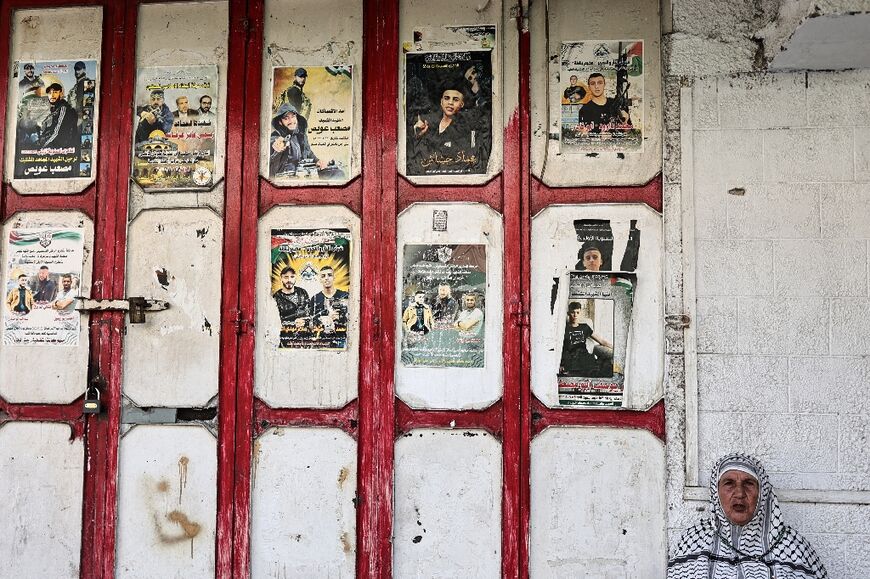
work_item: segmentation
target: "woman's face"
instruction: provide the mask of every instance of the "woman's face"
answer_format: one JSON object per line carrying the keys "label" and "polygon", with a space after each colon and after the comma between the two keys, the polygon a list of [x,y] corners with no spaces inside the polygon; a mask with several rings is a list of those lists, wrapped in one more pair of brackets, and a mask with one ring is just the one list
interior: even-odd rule
{"label": "woman's face", "polygon": [[729,470],[722,475],[718,484],[718,491],[720,502],[727,518],[735,525],[744,526],[753,518],[756,510],[759,494],[759,485],[757,480],[747,473],[736,470]]}
{"label": "woman's face", "polygon": [[442,95],[441,102],[441,106],[444,116],[451,117],[460,111],[464,105],[464,99],[462,93],[456,90],[445,90]]}

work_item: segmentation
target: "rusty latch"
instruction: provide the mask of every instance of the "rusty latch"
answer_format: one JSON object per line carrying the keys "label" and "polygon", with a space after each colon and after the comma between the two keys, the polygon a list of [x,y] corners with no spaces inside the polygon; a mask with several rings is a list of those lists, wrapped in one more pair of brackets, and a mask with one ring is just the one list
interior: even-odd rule
{"label": "rusty latch", "polygon": [[124,300],[96,300],[88,298],[79,297],[75,309],[82,312],[101,311],[127,311],[130,319],[130,323],[136,324],[145,322],[145,311],[153,312],[166,310],[169,306],[168,302],[160,300],[148,299],[141,297],[130,297]]}
{"label": "rusty latch", "polygon": [[691,319],[689,315],[685,314],[673,314],[665,316],[665,324],[671,328],[676,330],[688,328],[690,324]]}

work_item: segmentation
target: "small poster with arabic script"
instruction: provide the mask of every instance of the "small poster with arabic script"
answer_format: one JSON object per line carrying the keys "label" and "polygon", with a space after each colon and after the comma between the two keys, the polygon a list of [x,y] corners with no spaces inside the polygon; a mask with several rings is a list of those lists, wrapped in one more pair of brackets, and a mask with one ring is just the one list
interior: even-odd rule
{"label": "small poster with arabic script", "polygon": [[434,175],[485,174],[492,146],[492,50],[466,50],[465,51],[415,52],[406,54],[405,118],[406,122],[406,170],[408,175]]}
{"label": "small poster with arabic script", "polygon": [[272,101],[268,130],[269,176],[273,181],[291,184],[346,180],[351,168],[353,109],[352,66],[324,66],[296,65],[273,68]]}
{"label": "small poster with arabic script", "polygon": [[402,328],[401,360],[405,367],[452,368],[483,368],[485,359],[485,318],[488,314],[486,310],[486,249],[484,245],[419,245],[404,245],[403,287],[400,317]]}
{"label": "small poster with arabic script", "polygon": [[279,349],[311,349],[344,350],[347,346],[350,296],[351,232],[345,229],[272,229],[271,234],[271,249],[270,292],[278,312],[281,324]]}
{"label": "small poster with arabic script", "polygon": [[23,228],[10,230],[6,245],[8,257],[5,280],[3,343],[7,345],[41,344],[71,346],[79,345],[80,313],[75,310],[75,301],[81,286],[84,251],[84,230],[80,228],[55,228],[37,229]]}
{"label": "small poster with arabic script", "polygon": [[17,63],[18,76],[13,78],[10,86],[17,86],[17,116],[15,142],[14,179],[63,179],[91,177],[93,164],[94,116],[97,104],[97,60],[65,60],[61,61],[26,61]]}
{"label": "small poster with arabic script", "polygon": [[133,159],[131,167],[132,176],[136,183],[147,191],[187,189],[210,189],[213,184],[216,134],[219,108],[217,66],[210,65],[179,67],[147,67],[138,70],[135,102]]}
{"label": "small poster with arabic script", "polygon": [[568,275],[568,297],[564,307],[565,321],[561,343],[558,376],[558,395],[560,406],[622,407],[625,381],[625,365],[634,291],[636,280],[635,274],[623,272],[571,271]]}
{"label": "small poster with arabic script", "polygon": [[643,148],[643,40],[636,40],[562,42],[560,55],[561,137],[560,145],[562,154],[611,152],[620,153],[641,152]]}

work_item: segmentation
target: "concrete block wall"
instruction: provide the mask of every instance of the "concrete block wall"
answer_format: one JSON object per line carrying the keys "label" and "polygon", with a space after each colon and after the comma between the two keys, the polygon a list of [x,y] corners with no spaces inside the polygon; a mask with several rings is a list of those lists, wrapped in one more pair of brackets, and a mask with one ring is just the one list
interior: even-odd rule
{"label": "concrete block wall", "polygon": [[[763,45],[751,50],[760,29],[778,25],[789,2],[763,2],[755,9],[738,2],[717,17],[701,10],[708,2],[672,0],[672,30],[665,42],[665,186],[666,314],[684,313],[683,292],[693,283],[695,343],[685,345],[675,331],[669,333],[665,397],[668,414],[668,526],[672,541],[705,510],[704,491],[692,487],[694,473],[699,487],[707,488],[711,463],[727,451],[744,450],[763,460],[779,493],[788,522],[812,540],[834,578],[866,578],[870,563],[870,419],[870,267],[870,71],[764,73]],[[686,376],[697,371],[697,470],[686,475],[686,440],[691,438],[692,408],[686,409]],[[690,89],[691,101],[681,115],[681,89]],[[684,195],[693,195],[694,212],[683,213]],[[694,225],[694,241],[682,239],[686,224]],[[684,352],[696,350],[696,362]]]}

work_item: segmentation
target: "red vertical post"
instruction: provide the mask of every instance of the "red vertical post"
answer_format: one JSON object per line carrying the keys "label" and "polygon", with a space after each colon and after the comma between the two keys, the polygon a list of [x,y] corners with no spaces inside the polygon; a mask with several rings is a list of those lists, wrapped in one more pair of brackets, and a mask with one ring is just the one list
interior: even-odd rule
{"label": "red vertical post", "polygon": [[366,0],[364,4],[363,42],[364,46],[363,78],[366,89],[362,96],[363,109],[362,294],[371,308],[362,308],[360,351],[359,411],[360,415],[357,573],[357,577],[386,578],[391,576],[391,541],[393,506],[392,500],[394,425],[394,298],[396,246],[397,175],[396,168],[397,109],[384,103],[398,103],[398,2],[394,0]]}
{"label": "red vertical post", "polygon": [[504,172],[503,207],[505,231],[504,252],[505,304],[503,347],[504,354],[503,475],[502,522],[502,577],[507,578],[527,577],[528,505],[528,480],[527,473],[528,441],[525,435],[527,428],[529,376],[527,364],[529,343],[528,333],[529,307],[528,247],[529,199],[529,36],[522,6],[516,17],[517,32],[519,41],[518,94],[518,107],[507,123],[504,142]]}
{"label": "red vertical post", "polygon": [[[117,102],[129,102],[132,92],[131,83],[117,80],[131,77],[135,64],[135,37],[136,7],[106,1],[103,5],[100,102],[99,153],[94,218],[93,281],[90,296],[99,299],[123,298],[126,236],[128,155],[130,138],[130,112],[124,108],[121,115],[109,114]],[[109,578],[114,575],[117,508],[117,474],[121,400],[121,338],[125,322],[124,312],[93,312],[90,319],[91,329],[90,356],[92,373],[100,373],[105,379],[105,389],[102,393],[103,414],[89,416],[86,420],[86,473],[84,485],[84,519],[82,549],[82,577]]]}
{"label": "red vertical post", "polygon": [[[228,122],[227,145],[227,159],[238,159],[227,163],[224,232],[224,281],[222,306],[224,358],[229,364],[221,370],[221,411],[225,429],[228,434],[233,423],[235,439],[227,438],[222,446],[221,462],[227,461],[221,473],[221,488],[233,489],[232,573],[221,576],[246,577],[250,576],[250,513],[252,430],[254,375],[254,337],[253,324],[255,304],[256,250],[258,217],[261,78],[264,6],[262,0],[230,0],[230,36],[229,71],[244,72],[244,83],[229,82],[227,119],[244,119],[243,123]],[[223,565],[226,556],[218,552]],[[231,546],[224,540],[222,544],[228,550]]]}

